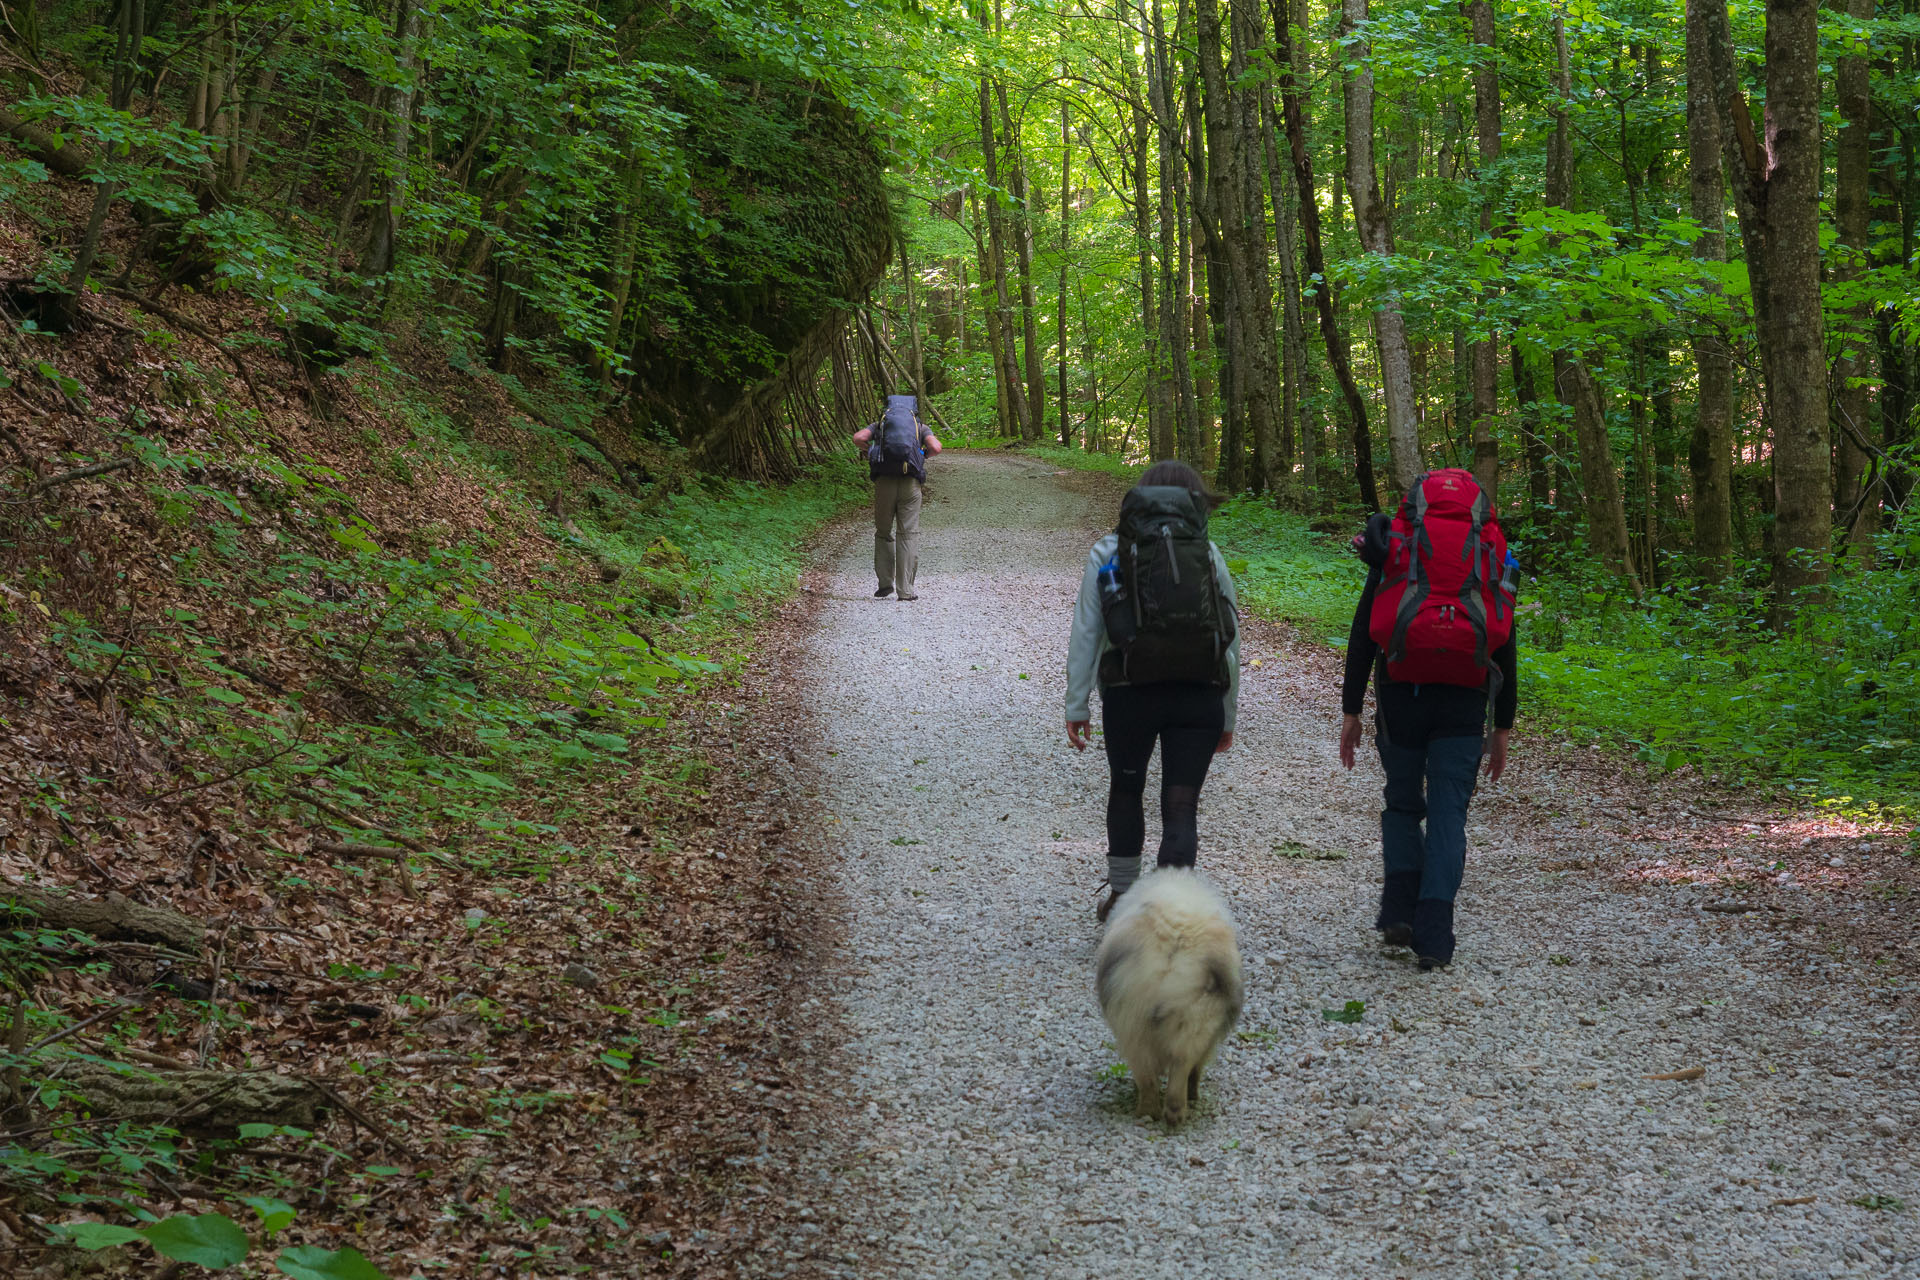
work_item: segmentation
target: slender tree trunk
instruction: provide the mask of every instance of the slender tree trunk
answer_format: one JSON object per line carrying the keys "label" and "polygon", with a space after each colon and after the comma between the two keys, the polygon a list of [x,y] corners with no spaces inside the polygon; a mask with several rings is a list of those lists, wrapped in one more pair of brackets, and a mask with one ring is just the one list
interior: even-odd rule
{"label": "slender tree trunk", "polygon": [[990,79],[982,76],[979,85],[979,116],[984,178],[988,189],[980,201],[988,231],[986,268],[991,274],[994,314],[988,325],[989,338],[1002,388],[1003,408],[1002,429],[1013,435],[1026,439],[1029,420],[1015,346],[1013,309],[1007,271],[1005,219],[999,205],[1001,190],[998,151],[993,122],[993,94]]}
{"label": "slender tree trunk", "polygon": [[[1060,231],[1058,276],[1056,303],[1057,396],[1060,418],[1060,441],[1064,448],[1072,443],[1068,389],[1069,352],[1067,295],[1071,208],[1074,188],[1072,181],[1072,151],[1068,100],[1063,96],[1060,103],[1060,137],[1062,149],[1060,190]],[[1068,66],[1063,53],[1061,68],[1063,81],[1067,75]]]}
{"label": "slender tree trunk", "polygon": [[[1698,372],[1699,390],[1696,421],[1688,452],[1692,486],[1693,548],[1702,575],[1717,582],[1729,572],[1732,545],[1731,488],[1733,389],[1731,357],[1727,344],[1714,325],[1701,324],[1690,340]],[[1691,214],[1702,229],[1693,249],[1695,258],[1716,265],[1726,261],[1725,196],[1721,156],[1721,113],[1715,100],[1710,27],[1724,11],[1724,0],[1686,0],[1689,171]]]}
{"label": "slender tree trunk", "polygon": [[[1143,307],[1145,399],[1147,406],[1149,452],[1154,459],[1173,457],[1173,418],[1170,380],[1165,376],[1166,360],[1161,314],[1171,305],[1165,293],[1156,290],[1153,222],[1155,209],[1149,198],[1148,163],[1151,124],[1142,97],[1130,47],[1122,50],[1122,68],[1131,108],[1133,152],[1132,163],[1136,241]],[[1152,49],[1148,50],[1147,96],[1153,97]]]}
{"label": "slender tree trunk", "polygon": [[1302,418],[1300,388],[1305,376],[1305,339],[1294,243],[1295,218],[1288,192],[1289,179],[1276,151],[1274,136],[1281,124],[1264,81],[1261,86],[1261,122],[1259,132],[1263,145],[1281,277],[1282,319],[1281,393],[1278,449],[1274,458],[1274,473],[1268,476],[1264,485],[1269,492],[1280,493],[1284,478],[1291,473],[1297,436],[1302,462],[1301,499],[1314,488],[1312,439]]}
{"label": "slender tree trunk", "polygon": [[[1192,187],[1183,177],[1186,168],[1180,162],[1182,146],[1178,115],[1170,114],[1172,124],[1163,134],[1167,164],[1162,181],[1172,186],[1175,265],[1175,312],[1171,348],[1180,457],[1204,472],[1211,441],[1211,416],[1203,428],[1201,402],[1196,383],[1191,338],[1195,308],[1199,301],[1194,280],[1195,262],[1192,239]],[[1175,109],[1174,71],[1179,66],[1173,37],[1166,40],[1163,91],[1170,113]],[[1193,84],[1182,85],[1188,120],[1199,120],[1193,109]]]}
{"label": "slender tree trunk", "polygon": [[1262,156],[1254,149],[1262,127],[1259,96],[1247,80],[1263,41],[1259,0],[1229,0],[1230,72],[1234,118],[1230,141],[1238,198],[1234,207],[1235,221],[1227,233],[1246,269],[1233,283],[1245,319],[1239,330],[1237,362],[1246,371],[1243,388],[1247,427],[1253,451],[1252,487],[1257,491],[1270,492],[1275,472],[1275,418],[1278,396],[1271,281],[1262,182]]}
{"label": "slender tree trunk", "polygon": [[[1882,236],[1874,265],[1894,269],[1913,260],[1920,238],[1915,235],[1920,214],[1920,130],[1901,128],[1883,111],[1877,117],[1881,128],[1875,153],[1883,158],[1873,181],[1873,220],[1899,232]],[[1920,348],[1903,334],[1903,321],[1911,316],[1911,308],[1881,307],[1876,322],[1880,370],[1879,414],[1882,446],[1891,453],[1914,441],[1912,413],[1920,393]],[[1913,487],[1913,471],[1903,466],[1885,470],[1883,480],[1889,522],[1909,502]],[[1890,76],[1903,70],[1911,81],[1920,71],[1920,41],[1907,43],[1905,68],[1892,56],[1882,62],[1880,70]]]}
{"label": "slender tree trunk", "polygon": [[1012,230],[1018,267],[1026,390],[1027,418],[1022,430],[1023,439],[1036,440],[1046,434],[1044,358],[1039,339],[1033,257],[1033,196],[1028,179],[1022,140],[1012,121],[1004,81],[995,85],[1005,139],[1011,159],[1010,188],[1013,199]]}
{"label": "slender tree trunk", "polygon": [[926,397],[924,359],[914,285],[914,277],[909,258],[906,237],[902,235],[898,248],[898,253],[903,289],[910,364],[909,368],[914,384],[913,390],[916,397]]}
{"label": "slender tree trunk", "polygon": [[1519,426],[1521,432],[1528,484],[1530,522],[1536,530],[1550,526],[1550,513],[1553,501],[1547,442],[1541,418],[1533,372],[1522,347],[1516,342],[1510,346],[1510,360]]}
{"label": "slender tree trunk", "polygon": [[[639,155],[630,152],[621,167],[621,188],[626,198],[619,203],[613,228],[613,259],[608,276],[609,302],[606,321],[602,331],[602,346],[607,353],[618,351],[632,285],[639,238],[639,224],[635,212],[643,169]],[[604,389],[611,386],[613,363],[605,354],[594,353],[593,365]]]}
{"label": "slender tree trunk", "polygon": [[1624,579],[1635,596],[1641,594],[1641,586],[1629,558],[1629,541],[1623,501],[1598,391],[1584,362],[1570,359],[1564,365],[1566,384],[1564,391],[1572,403],[1591,547],[1595,558],[1606,571]]}
{"label": "slender tree trunk", "polygon": [[[1865,484],[1870,456],[1862,446],[1872,440],[1869,378],[1872,370],[1868,353],[1873,344],[1871,307],[1861,305],[1853,310],[1833,368],[1839,483],[1836,506],[1841,519],[1850,521],[1844,531],[1848,553],[1860,564],[1871,566],[1875,553],[1874,535],[1879,527],[1880,487]],[[1865,270],[1870,249],[1870,182],[1872,171],[1872,106],[1870,65],[1864,55],[1838,59],[1838,102],[1842,123],[1838,144],[1835,202],[1839,247],[1833,272],[1838,280],[1854,280]],[[1873,19],[1874,0],[1847,0],[1847,13],[1859,22]]]}
{"label": "slender tree trunk", "polygon": [[[1474,43],[1480,48],[1480,59],[1474,67],[1478,176],[1482,186],[1479,226],[1483,235],[1491,235],[1494,227],[1496,196],[1491,172],[1500,158],[1502,125],[1493,0],[1469,0],[1466,6]],[[1499,452],[1496,434],[1499,376],[1497,350],[1491,334],[1474,341],[1471,351],[1471,400],[1474,476],[1498,511]]]}
{"label": "slender tree trunk", "polygon": [[1201,221],[1207,232],[1209,301],[1220,338],[1222,401],[1218,483],[1227,493],[1237,493],[1247,487],[1246,459],[1248,370],[1243,363],[1244,324],[1248,321],[1241,304],[1241,284],[1249,266],[1240,256],[1245,241],[1234,237],[1240,193],[1232,141],[1234,110],[1226,80],[1220,15],[1217,0],[1197,0],[1197,48],[1205,118],[1205,186],[1196,172],[1195,201],[1198,206],[1206,192]]}
{"label": "slender tree trunk", "polygon": [[[1554,127],[1547,144],[1544,202],[1547,207],[1570,208],[1572,193],[1572,146],[1570,113],[1572,98],[1570,60],[1563,15],[1556,9],[1551,24],[1555,56],[1553,109]],[[1566,516],[1573,509],[1570,501],[1572,484],[1569,441],[1561,418],[1557,418],[1553,436],[1555,519],[1552,532],[1557,540],[1571,536]],[[1559,350],[1551,354],[1556,399],[1569,416],[1574,412],[1570,366],[1573,358],[1569,351]]]}
{"label": "slender tree trunk", "polygon": [[388,101],[389,137],[371,239],[361,261],[359,274],[370,279],[386,276],[393,268],[400,222],[408,189],[408,167],[413,121],[413,107],[417,86],[416,63],[421,17],[418,0],[400,0],[397,28],[399,86],[391,91]]}
{"label": "slender tree trunk", "polygon": [[[1388,259],[1394,254],[1390,212],[1381,197],[1373,156],[1373,85],[1370,44],[1363,38],[1349,45],[1347,56],[1359,65],[1344,81],[1346,159],[1349,195],[1361,244],[1366,253]],[[1391,469],[1397,488],[1409,490],[1422,467],[1408,337],[1397,291],[1390,291],[1379,300],[1374,313],[1386,411]],[[1344,0],[1342,30],[1349,39],[1368,19],[1368,0]]]}
{"label": "slender tree trunk", "polygon": [[981,226],[989,220],[981,206],[992,202],[990,192],[986,200],[970,195],[973,212],[974,232],[978,262],[977,270],[982,296],[980,309],[988,350],[995,375],[996,399],[996,420],[1002,432],[1018,436],[1018,420],[1013,413],[1012,396],[1018,394],[1017,379],[1011,376],[1011,361],[1006,358],[1011,340],[1004,326],[1009,309],[1000,305],[990,291],[995,275],[990,236],[981,234]]}
{"label": "slender tree trunk", "polygon": [[1353,375],[1348,351],[1336,317],[1322,249],[1319,211],[1315,193],[1311,155],[1306,145],[1303,94],[1293,63],[1294,31],[1288,12],[1288,0],[1267,0],[1275,29],[1276,58],[1279,64],[1282,115],[1294,169],[1301,231],[1307,270],[1313,284],[1316,309],[1331,368],[1340,387],[1346,406],[1361,499],[1370,510],[1378,511],[1381,505],[1373,468],[1372,449],[1365,404]]}
{"label": "slender tree trunk", "polygon": [[1182,384],[1191,385],[1187,376],[1183,287],[1185,271],[1179,244],[1181,220],[1174,206],[1180,171],[1177,155],[1178,145],[1170,85],[1171,57],[1163,27],[1160,0],[1151,0],[1151,40],[1148,47],[1148,79],[1158,142],[1159,325],[1160,345],[1158,366],[1153,371],[1166,415],[1164,426],[1170,438],[1153,442],[1155,459],[1177,457],[1191,444],[1190,404],[1179,394]]}

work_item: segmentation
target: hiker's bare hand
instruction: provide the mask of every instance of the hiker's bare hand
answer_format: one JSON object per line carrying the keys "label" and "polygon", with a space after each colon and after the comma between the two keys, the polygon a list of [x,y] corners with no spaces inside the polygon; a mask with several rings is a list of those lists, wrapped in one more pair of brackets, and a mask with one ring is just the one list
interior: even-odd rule
{"label": "hiker's bare hand", "polygon": [[853,441],[858,445],[863,446],[867,445],[872,438],[872,430],[869,428],[863,428],[854,433],[852,437]]}
{"label": "hiker's bare hand", "polygon": [[1504,772],[1508,758],[1508,742],[1511,730],[1502,729],[1494,732],[1486,754],[1486,765],[1487,779],[1489,783],[1497,782]]}
{"label": "hiker's bare hand", "polygon": [[1350,770],[1355,767],[1356,753],[1362,734],[1362,725],[1359,715],[1343,715],[1343,719],[1339,745],[1339,757],[1343,766]]}
{"label": "hiker's bare hand", "polygon": [[1216,747],[1216,754],[1230,751],[1234,741],[1234,731],[1224,731],[1221,736]]}
{"label": "hiker's bare hand", "polygon": [[930,432],[926,434],[927,453],[937,455],[943,451],[943,446],[939,439]]}
{"label": "hiker's bare hand", "polygon": [[1090,743],[1090,720],[1070,720],[1065,723],[1069,743],[1077,750],[1084,751]]}

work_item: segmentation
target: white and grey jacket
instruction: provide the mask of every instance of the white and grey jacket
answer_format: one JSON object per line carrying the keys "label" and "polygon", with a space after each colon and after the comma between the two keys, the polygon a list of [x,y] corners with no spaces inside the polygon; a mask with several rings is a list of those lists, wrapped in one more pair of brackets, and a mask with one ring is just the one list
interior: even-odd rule
{"label": "white and grey jacket", "polygon": [[[1101,567],[1117,553],[1118,534],[1108,534],[1095,543],[1089,554],[1075,607],[1067,659],[1066,719],[1071,722],[1090,720],[1089,701],[1096,682],[1100,659],[1112,647],[1107,634],[1100,603],[1098,576]],[[1239,681],[1239,621],[1237,598],[1230,572],[1219,549],[1210,543],[1211,559],[1219,591],[1234,615],[1234,637],[1228,649],[1229,684],[1224,695],[1226,732],[1234,731]]]}

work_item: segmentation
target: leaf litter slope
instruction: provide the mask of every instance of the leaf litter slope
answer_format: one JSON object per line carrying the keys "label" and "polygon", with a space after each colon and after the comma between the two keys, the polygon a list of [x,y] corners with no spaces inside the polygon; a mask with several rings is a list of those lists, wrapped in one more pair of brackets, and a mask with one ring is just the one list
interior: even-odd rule
{"label": "leaf litter slope", "polygon": [[[1901,1134],[1919,1120],[1910,1029],[1873,965],[1815,964],[1688,898],[1603,874],[1646,850],[1646,834],[1582,826],[1568,808],[1648,802],[1611,769],[1566,751],[1527,753],[1474,810],[1458,964],[1427,976],[1371,941],[1378,775],[1371,761],[1347,775],[1334,758],[1338,655],[1249,623],[1239,745],[1216,763],[1203,804],[1201,861],[1239,916],[1249,1002],[1188,1126],[1174,1135],[1130,1117],[1132,1097],[1091,994],[1095,889],[1103,873],[1104,760],[1067,750],[1060,727],[1066,625],[1087,547],[1110,521],[1115,489],[1008,455],[951,455],[937,463],[923,525],[918,603],[872,600],[869,540],[856,534],[837,560],[804,666],[835,880],[849,919],[842,961],[826,975],[848,1037],[833,1078],[856,1122],[821,1145],[822,1161],[851,1171],[821,1184],[838,1198],[835,1230],[798,1229],[775,1273],[869,1276],[1490,1275],[1532,1265],[1557,1275],[1759,1274],[1796,1255],[1840,1275],[1906,1274],[1919,1247],[1909,1214],[1920,1193]],[[1354,1024],[1322,1017],[1352,1000],[1364,1005]]]}
{"label": "leaf litter slope", "polygon": [[[784,1026],[807,883],[779,853],[792,802],[766,775],[759,725],[779,723],[778,690],[752,666],[660,703],[666,721],[647,730],[645,759],[687,765],[675,786],[634,769],[545,770],[491,810],[547,823],[521,859],[496,858],[444,789],[408,790],[378,766],[418,738],[420,761],[476,758],[397,713],[366,684],[417,657],[405,643],[353,646],[353,662],[329,664],[289,631],[280,601],[249,600],[234,584],[294,545],[340,559],[316,501],[269,502],[272,459],[290,456],[330,479],[365,540],[425,559],[448,546],[484,540],[494,573],[480,603],[509,611],[532,597],[583,598],[601,574],[541,520],[511,448],[528,434],[499,385],[425,365],[413,403],[446,403],[474,438],[507,458],[499,475],[457,464],[370,380],[334,379],[321,406],[298,371],[252,349],[260,415],[233,429],[238,386],[191,370],[150,323],[97,298],[102,320],[39,353],[74,379],[91,412],[62,411],[49,384],[15,385],[1,404],[10,486],[136,442],[115,427],[145,413],[155,452],[121,471],[74,480],[9,508],[0,590],[16,623],[0,632],[0,690],[8,699],[0,756],[0,896],[28,883],[85,898],[117,893],[200,920],[206,946],[171,960],[151,943],[104,940],[30,978],[36,1054],[25,1079],[72,1074],[64,1053],[126,1058],[166,1075],[184,1067],[293,1073],[325,1083],[332,1118],[311,1136],[263,1123],[247,1134],[176,1139],[162,1121],[132,1133],[71,1116],[71,1078],[37,1093],[0,1142],[0,1247],[24,1275],[65,1268],[68,1255],[40,1251],[54,1221],[215,1211],[247,1217],[241,1195],[270,1190],[298,1212],[279,1244],[355,1244],[389,1271],[710,1274],[746,1266],[765,1218],[798,1067],[769,1022]],[[218,701],[275,711],[296,694],[314,726],[371,724],[365,740],[402,744],[353,775],[370,746],[288,778],[267,769],[279,747],[220,736],[217,707],[182,701],[179,674],[197,657],[222,667]],[[387,836],[475,854],[462,865],[423,856],[404,883],[392,858],[317,857]],[[181,303],[210,334],[254,334],[261,315],[197,297]],[[75,658],[78,619],[103,615],[129,660]],[[189,626],[205,644],[171,669],[148,654]],[[339,568],[312,595],[372,598]],[[401,475],[377,462],[404,451],[423,464]],[[156,707],[196,722],[169,737]],[[679,616],[661,608],[662,634],[679,633]],[[561,469],[569,493],[592,481]]]}

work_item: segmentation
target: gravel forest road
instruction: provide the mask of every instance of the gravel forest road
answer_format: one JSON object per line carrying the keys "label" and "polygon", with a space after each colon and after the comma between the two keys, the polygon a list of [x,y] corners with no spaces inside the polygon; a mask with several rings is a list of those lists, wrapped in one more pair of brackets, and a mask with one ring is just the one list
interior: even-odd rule
{"label": "gravel forest road", "polygon": [[[1088,545],[1112,523],[1112,483],[1005,454],[951,454],[937,461],[924,516],[917,602],[872,599],[871,541],[863,524],[837,550],[801,670],[821,755],[801,768],[822,807],[845,937],[819,982],[822,1022],[838,1019],[846,1123],[818,1137],[820,1193],[769,1273],[853,1277],[1314,1277],[1920,1277],[1920,1106],[1913,1026],[1846,971],[1781,963],[1682,894],[1631,893],[1592,873],[1591,776],[1516,754],[1510,775],[1475,804],[1457,963],[1433,975],[1378,947],[1369,928],[1377,877],[1378,764],[1343,773],[1336,760],[1337,674],[1328,652],[1249,624],[1238,745],[1216,762],[1202,803],[1200,863],[1236,911],[1248,983],[1246,1011],[1184,1129],[1140,1121],[1092,993],[1096,888],[1103,877],[1104,759],[1064,744],[1062,667],[1068,619]],[[1325,1019],[1350,1001],[1365,1001],[1357,1024]],[[1701,1066],[1693,1081],[1645,1078]]]}

